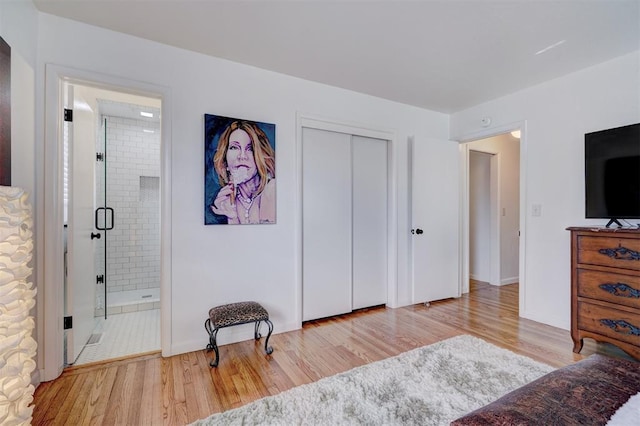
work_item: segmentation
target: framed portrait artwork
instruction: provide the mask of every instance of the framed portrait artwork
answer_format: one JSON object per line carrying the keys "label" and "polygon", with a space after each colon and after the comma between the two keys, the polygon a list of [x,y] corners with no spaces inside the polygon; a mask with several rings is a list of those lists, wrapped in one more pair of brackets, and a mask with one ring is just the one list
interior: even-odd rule
{"label": "framed portrait artwork", "polygon": [[11,50],[9,45],[0,36],[0,185],[5,186],[11,186],[11,106],[10,102],[11,84],[10,74],[11,70]]}
{"label": "framed portrait artwork", "polygon": [[275,128],[275,124],[266,123],[236,118],[204,114],[204,225],[223,224],[276,224]]}

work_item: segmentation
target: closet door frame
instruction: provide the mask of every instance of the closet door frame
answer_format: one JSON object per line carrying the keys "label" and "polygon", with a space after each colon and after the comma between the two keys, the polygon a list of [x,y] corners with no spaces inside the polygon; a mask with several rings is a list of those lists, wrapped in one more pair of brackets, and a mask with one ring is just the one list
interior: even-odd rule
{"label": "closet door frame", "polygon": [[387,141],[387,230],[387,307],[397,307],[397,292],[398,288],[397,279],[397,250],[398,231],[396,226],[397,220],[397,170],[396,163],[398,148],[396,131],[378,128],[361,124],[342,122],[321,117],[299,114],[297,115],[296,154],[297,182],[296,218],[296,249],[297,257],[295,274],[296,278],[297,322],[302,325],[302,312],[303,302],[302,298],[303,284],[302,273],[303,257],[302,250],[303,242],[302,173],[302,128],[308,128],[343,133],[352,135],[385,140]]}

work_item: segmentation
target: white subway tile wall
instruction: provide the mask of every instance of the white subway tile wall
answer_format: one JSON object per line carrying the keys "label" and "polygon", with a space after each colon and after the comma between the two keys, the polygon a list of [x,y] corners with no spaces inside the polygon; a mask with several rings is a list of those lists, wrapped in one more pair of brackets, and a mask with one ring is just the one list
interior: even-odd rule
{"label": "white subway tile wall", "polygon": [[[103,116],[101,126],[104,133],[104,122],[106,118],[106,153],[105,157],[107,180],[107,206],[113,209],[114,218],[113,229],[107,232],[107,293],[159,287],[160,281],[160,215],[159,192],[160,160],[160,123],[120,117]],[[96,308],[96,316],[104,311],[104,287],[97,289],[98,297]],[[96,262],[103,262],[104,253],[98,250]]]}

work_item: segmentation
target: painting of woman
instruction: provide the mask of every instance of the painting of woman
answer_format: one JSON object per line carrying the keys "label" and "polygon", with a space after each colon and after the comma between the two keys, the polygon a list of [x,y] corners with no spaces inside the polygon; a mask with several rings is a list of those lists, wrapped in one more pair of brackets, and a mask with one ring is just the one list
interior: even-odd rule
{"label": "painting of woman", "polygon": [[267,224],[276,222],[275,143],[275,125],[250,121],[210,115],[205,115],[205,224]]}

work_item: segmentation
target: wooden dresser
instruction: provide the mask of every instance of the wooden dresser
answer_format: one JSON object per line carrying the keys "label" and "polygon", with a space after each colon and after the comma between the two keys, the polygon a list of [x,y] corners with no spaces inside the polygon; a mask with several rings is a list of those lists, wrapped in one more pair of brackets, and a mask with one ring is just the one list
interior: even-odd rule
{"label": "wooden dresser", "polygon": [[579,353],[583,346],[583,338],[588,337],[601,342],[608,342],[616,345],[635,358],[640,359],[640,229],[618,229],[570,227],[571,235],[572,274],[571,313],[571,334],[574,345],[573,352]]}

